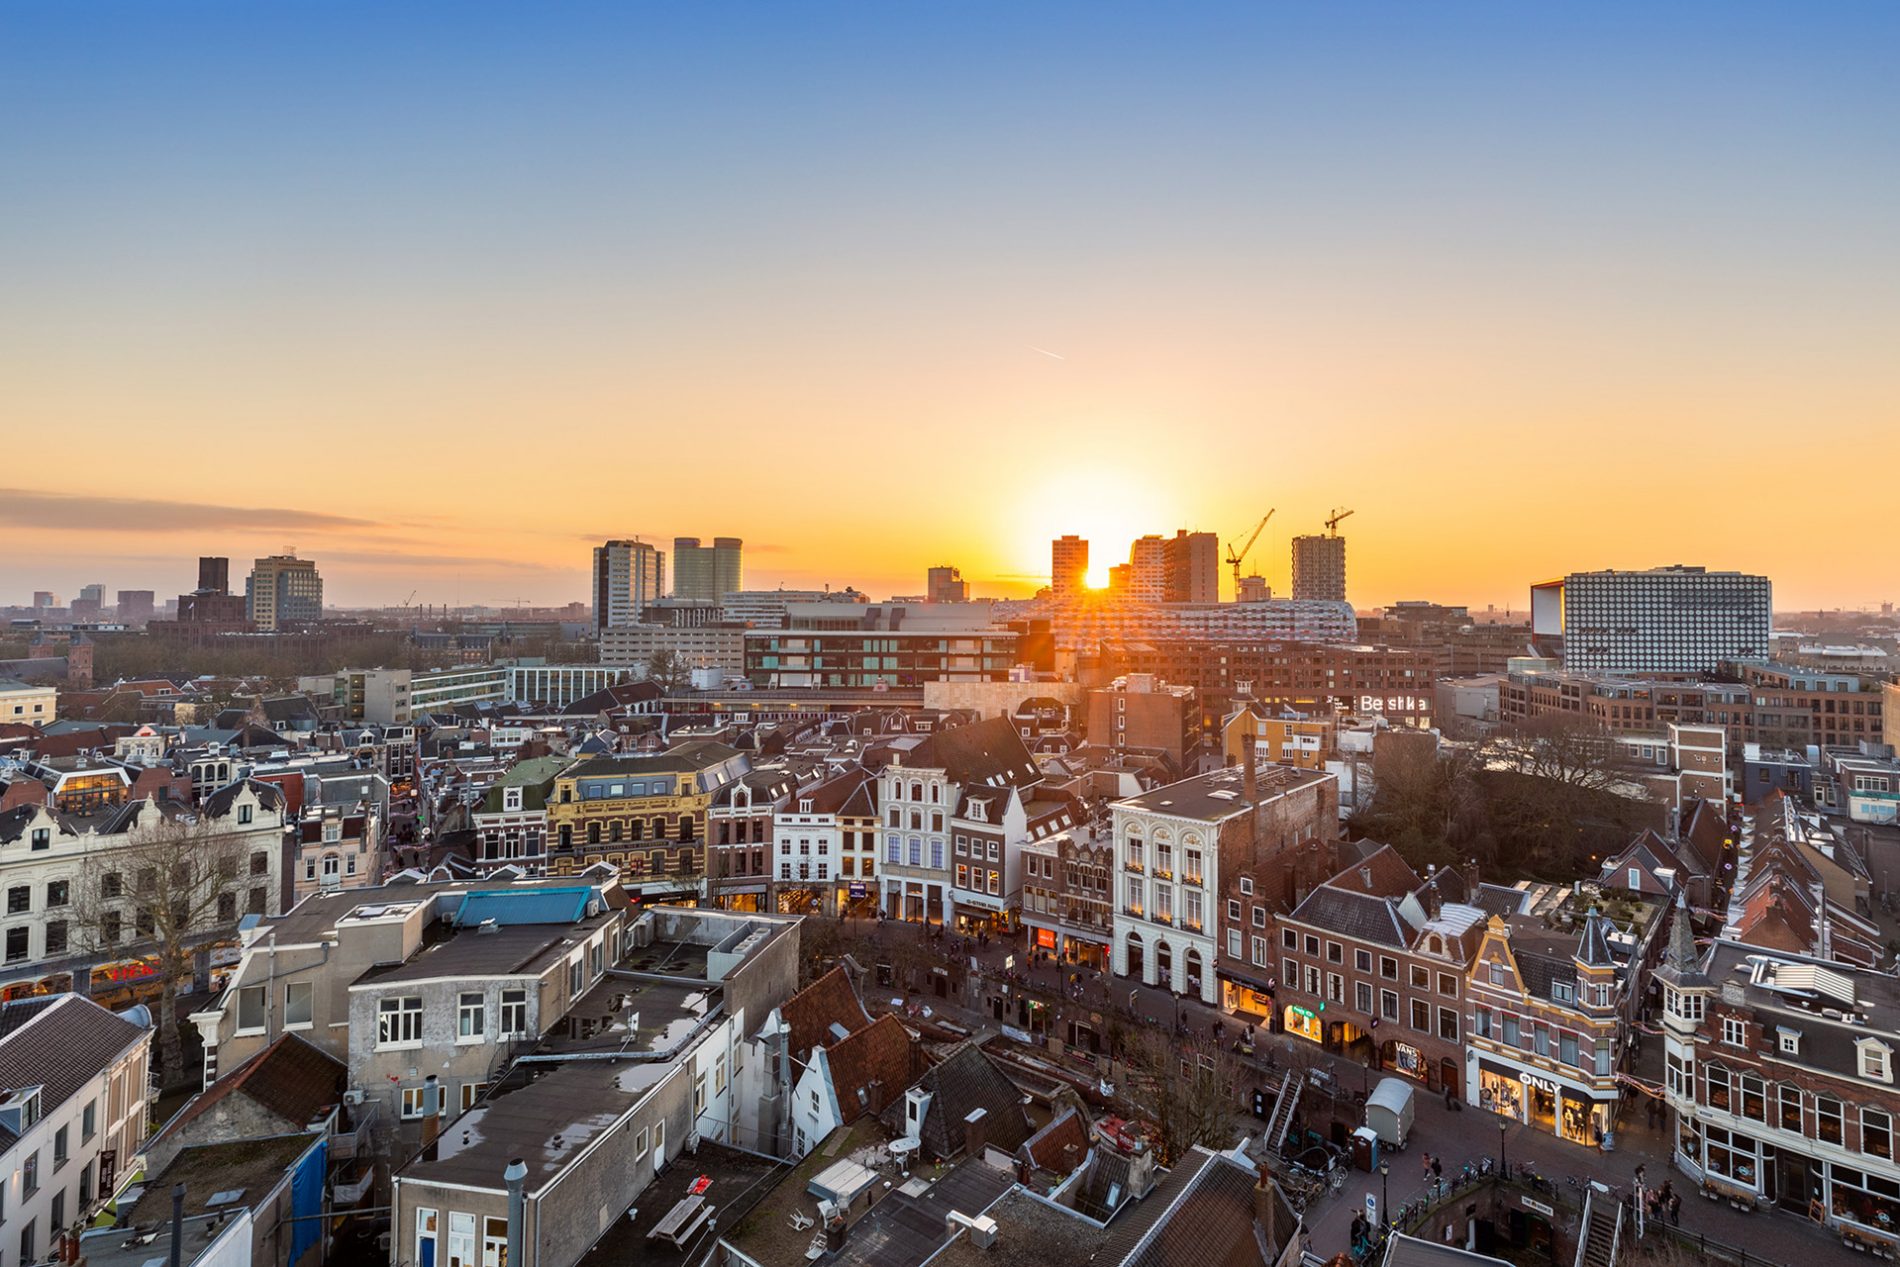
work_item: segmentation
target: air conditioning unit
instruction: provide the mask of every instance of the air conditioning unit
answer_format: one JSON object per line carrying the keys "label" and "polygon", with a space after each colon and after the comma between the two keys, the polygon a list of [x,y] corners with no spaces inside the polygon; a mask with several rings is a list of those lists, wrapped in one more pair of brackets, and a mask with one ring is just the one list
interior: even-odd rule
{"label": "air conditioning unit", "polygon": [[366,1092],[360,1088],[350,1088],[345,1091],[342,1098],[345,1105],[352,1106],[360,1106],[365,1102]]}

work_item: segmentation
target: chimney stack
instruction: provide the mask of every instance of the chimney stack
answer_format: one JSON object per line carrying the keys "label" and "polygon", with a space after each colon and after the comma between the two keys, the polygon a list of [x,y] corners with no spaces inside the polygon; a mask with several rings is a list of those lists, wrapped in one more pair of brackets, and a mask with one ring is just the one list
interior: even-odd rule
{"label": "chimney stack", "polygon": [[421,1139],[424,1159],[430,1161],[437,1160],[437,1143],[440,1132],[441,1117],[440,1086],[437,1075],[431,1074],[425,1078],[422,1099],[423,1119],[421,1129]]}
{"label": "chimney stack", "polygon": [[1279,1248],[1274,1237],[1275,1220],[1273,1216],[1274,1190],[1270,1172],[1263,1161],[1256,1164],[1257,1177],[1253,1190],[1254,1216],[1261,1236],[1269,1251],[1269,1260],[1277,1258]]}
{"label": "chimney stack", "polygon": [[977,1108],[964,1118],[965,1132],[965,1152],[967,1157],[980,1159],[983,1155],[987,1140],[987,1109]]}
{"label": "chimney stack", "polygon": [[524,1250],[525,1198],[525,1183],[527,1171],[524,1159],[516,1158],[508,1163],[503,1176],[507,1192],[507,1263],[514,1267],[520,1267]]}
{"label": "chimney stack", "polygon": [[1256,736],[1249,730],[1241,735],[1243,778],[1243,794],[1249,805],[1257,804],[1257,783]]}

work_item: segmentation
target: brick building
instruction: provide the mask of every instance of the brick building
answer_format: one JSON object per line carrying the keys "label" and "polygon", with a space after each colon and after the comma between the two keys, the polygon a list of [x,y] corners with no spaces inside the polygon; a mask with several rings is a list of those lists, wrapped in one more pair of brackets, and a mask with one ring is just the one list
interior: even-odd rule
{"label": "brick building", "polygon": [[1464,874],[1447,868],[1421,879],[1390,846],[1378,846],[1316,888],[1271,930],[1280,980],[1273,997],[1275,1027],[1376,1068],[1409,1076],[1434,1089],[1461,1085],[1465,1060],[1461,1011],[1466,975],[1484,927],[1485,912],[1468,902],[1471,886]]}
{"label": "brick building", "polygon": [[1778,1207],[1832,1227],[1854,1247],[1894,1250],[1900,1221],[1900,1167],[1895,1160],[1895,1123],[1900,1114],[1900,1092],[1894,1082],[1894,1049],[1900,1026],[1900,990],[1893,977],[1816,958],[1717,939],[1699,953],[1684,924],[1676,930],[1660,978],[1664,987],[1665,1095],[1675,1120],[1675,1163],[1713,1194],[1753,1206]]}

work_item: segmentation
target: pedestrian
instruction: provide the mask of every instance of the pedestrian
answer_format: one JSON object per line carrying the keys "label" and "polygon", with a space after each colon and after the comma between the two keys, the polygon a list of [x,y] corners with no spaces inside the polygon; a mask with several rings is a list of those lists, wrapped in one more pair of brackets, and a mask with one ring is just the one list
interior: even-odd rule
{"label": "pedestrian", "polygon": [[1670,1224],[1679,1227],[1680,1223],[1679,1217],[1681,1205],[1681,1197],[1679,1193],[1672,1192],[1668,1199],[1667,1208]]}
{"label": "pedestrian", "polygon": [[1431,1159],[1430,1168],[1433,1179],[1436,1181],[1442,1178],[1442,1161],[1441,1157],[1435,1156]]}
{"label": "pedestrian", "polygon": [[1422,1155],[1422,1179],[1428,1181],[1432,1178],[1434,1160],[1429,1152]]}
{"label": "pedestrian", "polygon": [[1453,1087],[1451,1083],[1447,1081],[1443,1089],[1443,1096],[1445,1105],[1448,1110],[1454,1110],[1458,1107],[1455,1099]]}

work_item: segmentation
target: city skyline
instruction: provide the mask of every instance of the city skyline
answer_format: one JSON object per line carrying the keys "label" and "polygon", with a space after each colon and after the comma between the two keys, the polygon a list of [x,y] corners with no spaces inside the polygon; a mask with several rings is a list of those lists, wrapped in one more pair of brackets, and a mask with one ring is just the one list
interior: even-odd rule
{"label": "city skyline", "polygon": [[[1519,608],[1531,582],[1578,570],[1694,561],[1770,574],[1786,608],[1877,606],[1900,579],[1852,549],[1814,550],[1816,516],[1842,542],[1884,537],[1880,473],[1900,457],[1890,333],[1900,324],[1895,104],[1883,64],[1900,12],[1845,5],[1826,21],[1767,5],[1430,10],[1369,3],[1310,11],[1215,4],[1184,13],[1069,5],[962,11],[703,12],[579,5],[554,14],[474,4],[449,15],[348,4],[304,11],[211,4],[190,24],[155,10],[17,6],[0,17],[11,213],[0,225],[0,360],[11,443],[0,513],[14,548],[0,565],[0,593],[107,582],[176,593],[198,553],[260,558],[292,546],[327,567],[337,603],[569,601],[585,594],[589,544],[714,530],[746,539],[750,584],[919,592],[928,565],[953,558],[978,594],[1024,594],[1043,582],[1049,539],[1073,531],[1116,560],[1141,533],[1204,528],[1227,543],[1276,506],[1252,561],[1285,594],[1289,539],[1349,505],[1355,603],[1417,598]],[[1837,455],[1825,488],[1769,486],[1816,435]],[[129,460],[80,464],[74,443]]]}

